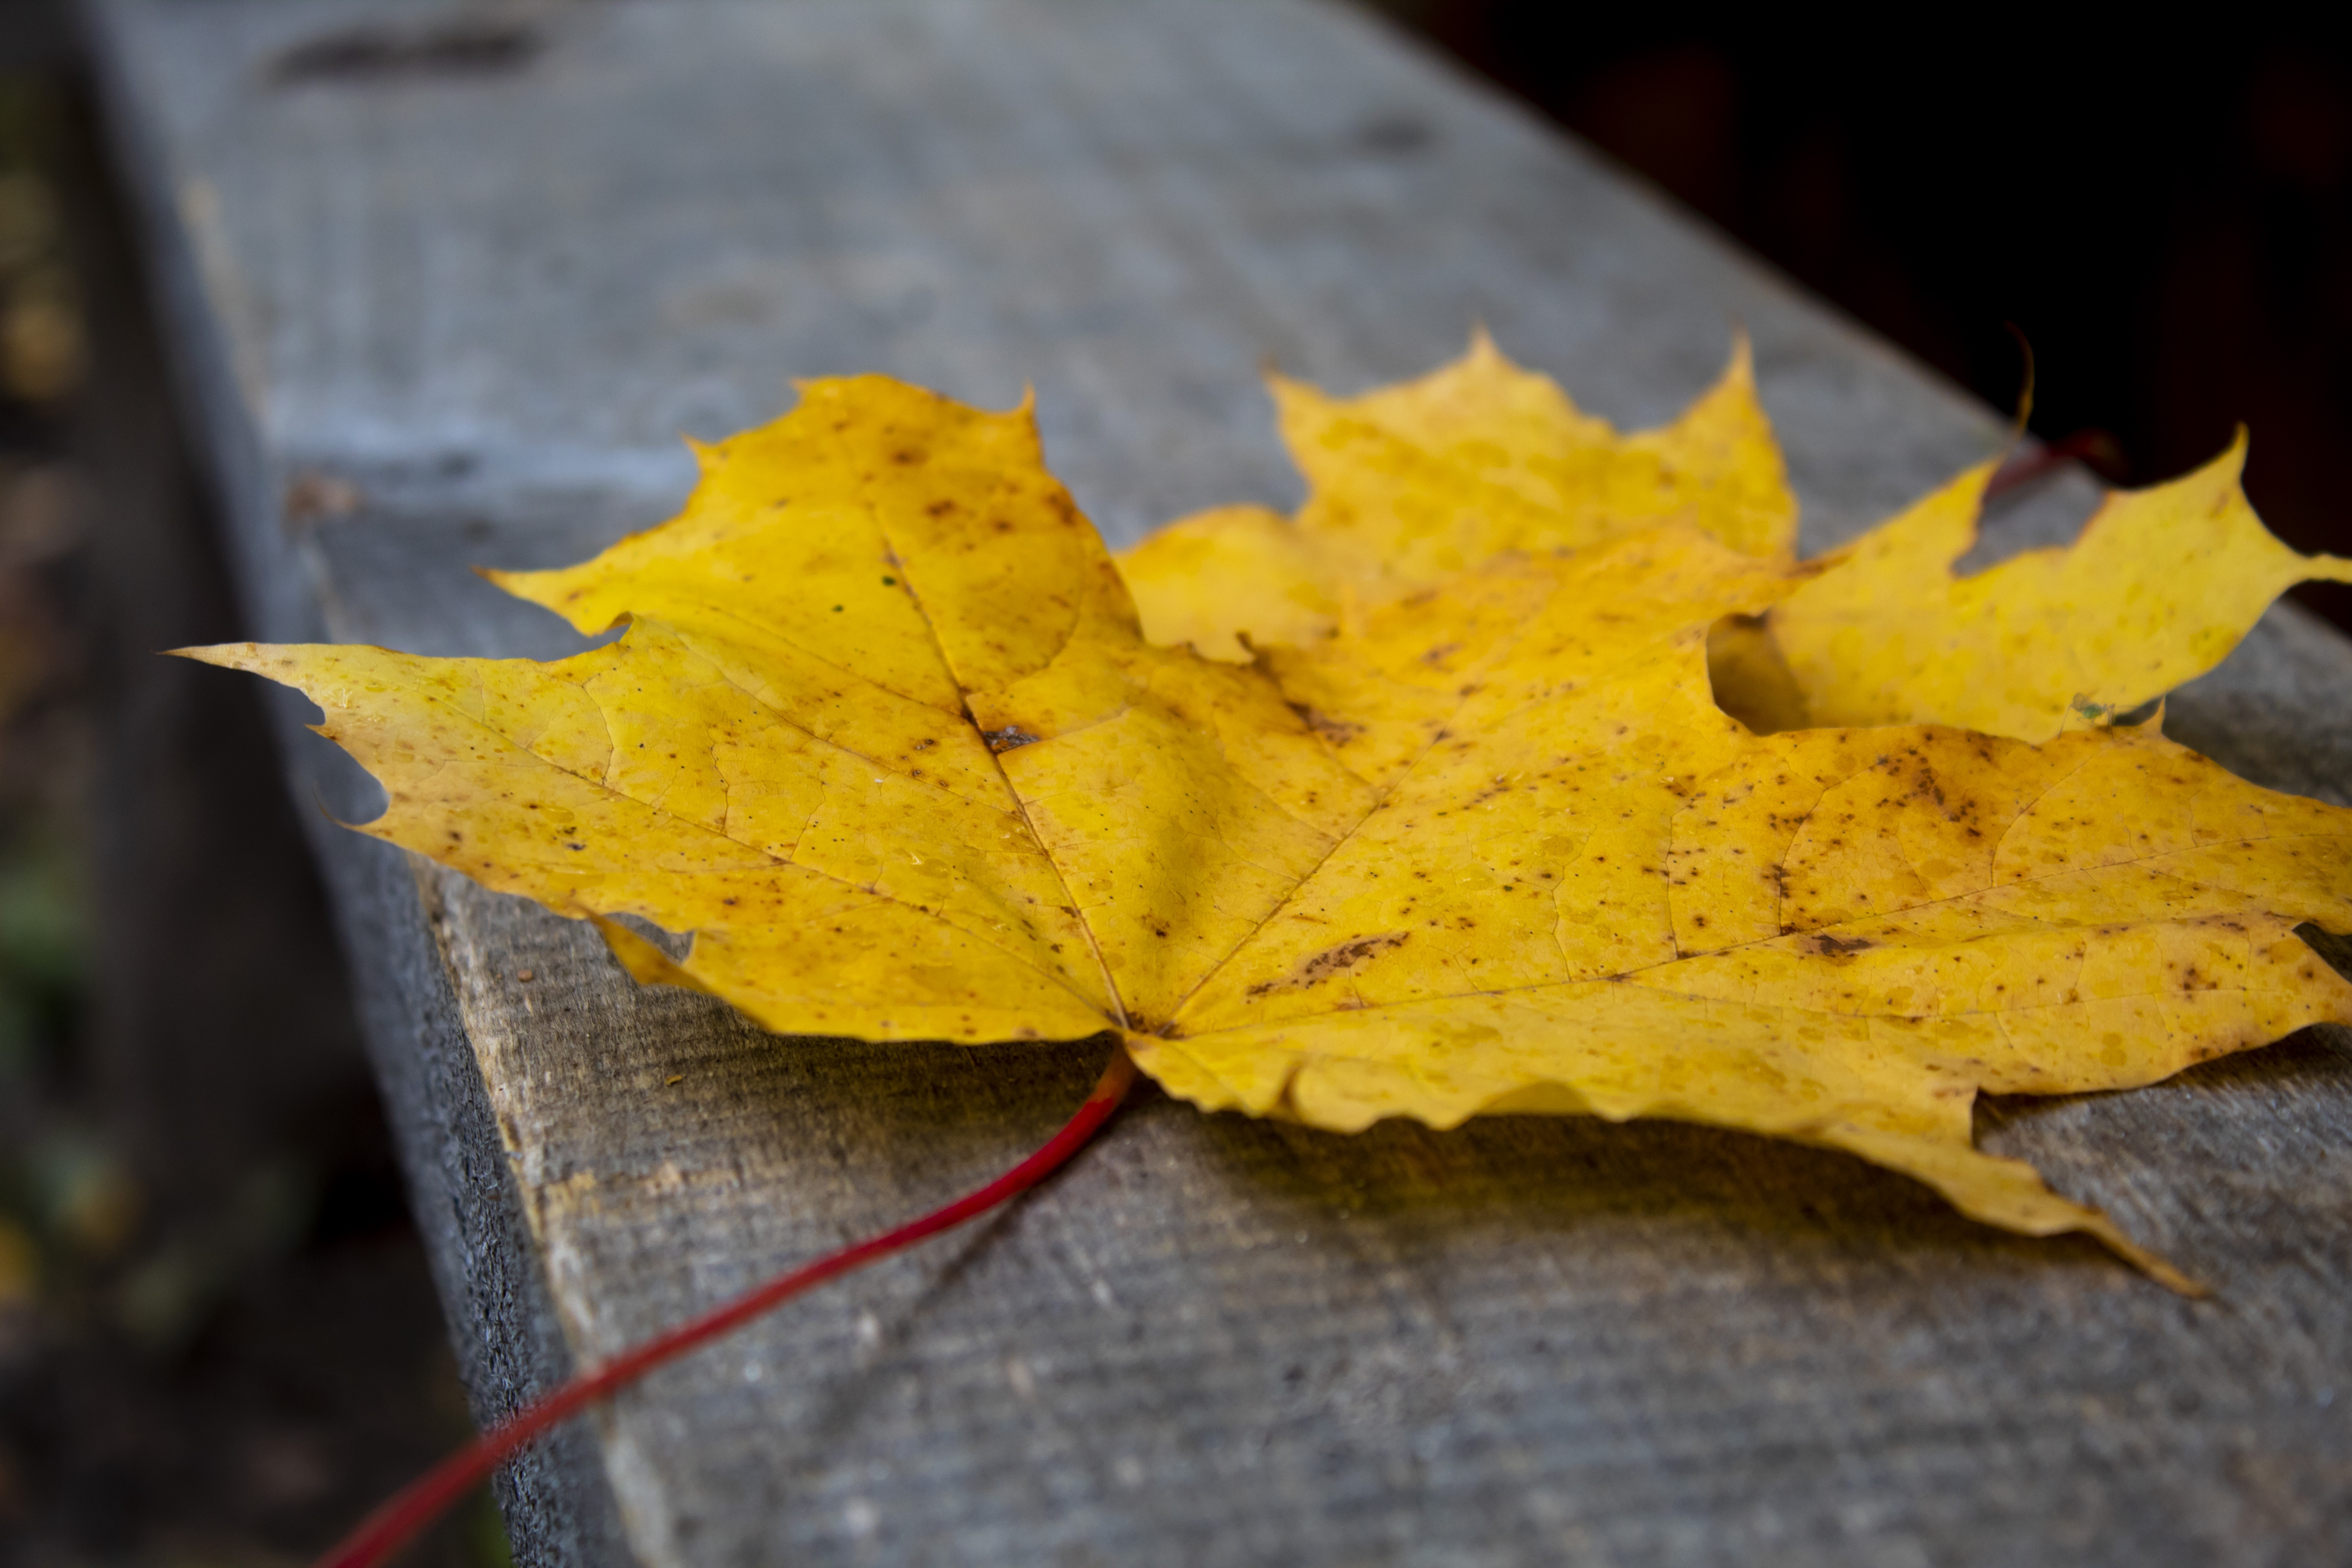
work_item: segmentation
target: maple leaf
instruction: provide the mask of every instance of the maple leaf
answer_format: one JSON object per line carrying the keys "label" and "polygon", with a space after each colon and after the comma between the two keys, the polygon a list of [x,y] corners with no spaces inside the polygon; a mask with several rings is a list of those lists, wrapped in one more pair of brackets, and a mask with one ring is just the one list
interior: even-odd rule
{"label": "maple leaf", "polygon": [[[1251,646],[1312,643],[1360,602],[1432,584],[1507,552],[1580,547],[1677,517],[1738,550],[1780,559],[1794,552],[1798,507],[1757,394],[1744,339],[1721,381],[1668,427],[1625,437],[1578,411],[1552,380],[1512,365],[1481,332],[1464,358],[1420,380],[1341,401],[1278,376],[1270,380],[1286,443],[1310,485],[1307,503],[1290,520],[1262,507],[1223,507],[1171,524],[1120,558],[1150,637],[1244,663]],[[1831,724],[1947,723],[2029,741],[2107,723],[2215,667],[2286,588],[2305,580],[2352,581],[2352,559],[2297,554],[2266,531],[2241,489],[2243,435],[2210,465],[2172,483],[2108,496],[2072,547],[2030,551],[1964,579],[1950,569],[1971,547],[1992,463],[1976,467],[1824,562],[1825,570],[1761,617],[1727,619],[1710,632],[1711,678],[1718,702],[1761,732]]]}
{"label": "maple leaf", "polygon": [[1837,569],[1796,592],[1766,618],[1771,637],[1803,694],[1805,720],[1815,724],[1948,723],[2034,742],[2108,721],[2214,668],[2285,589],[2303,580],[2352,581],[2352,560],[2302,556],[2277,541],[2260,521],[2239,485],[2247,446],[2242,433],[2228,450],[2201,469],[2163,486],[2108,495],[2071,547],[2029,551],[1964,579],[1950,568],[1971,546],[1991,464],[1977,467],[1857,542]]}
{"label": "maple leaf", "polygon": [[1576,409],[1553,381],[1512,365],[1481,331],[1465,358],[1419,380],[1342,401],[1281,375],[1269,378],[1284,437],[1310,486],[1309,500],[1294,521],[1256,506],[1220,508],[1162,528],[1119,561],[1150,640],[1190,644],[1209,658],[1248,663],[1244,642],[1304,644],[1331,630],[1346,606],[1433,584],[1509,550],[1574,550],[1676,517],[1688,520],[1734,549],[1771,559],[1792,556],[1798,507],[1755,391],[1748,346],[1741,340],[1722,379],[1671,426],[1627,437]]}
{"label": "maple leaf", "polygon": [[[1337,581],[1292,638],[1236,663],[1153,640],[1118,566],[1045,466],[1028,410],[983,413],[878,377],[814,383],[791,416],[701,453],[705,474],[681,516],[572,569],[495,577],[591,634],[626,621],[621,640],[562,661],[430,659],[371,647],[236,646],[194,652],[301,688],[390,796],[369,832],[599,927],[633,975],[710,991],[779,1033],[969,1041],[1118,1032],[1141,1069],[1193,1103],[1352,1131],[1393,1114],[1444,1126],[1495,1110],[1678,1117],[1839,1148],[1924,1180],[1976,1217],[2031,1234],[2085,1230],[2175,1286],[2187,1283],[2099,1215],[1971,1144],[1974,1095],[2126,1088],[2325,1019],[2352,1020],[2352,989],[2294,934],[2300,922],[2352,930],[2352,813],[2242,783],[2143,726],[2095,728],[2033,743],[1925,724],[1757,733],[1715,700],[1724,625],[1755,628],[1861,558],[1795,563],[1788,495],[1740,355],[1718,391],[1663,436],[1618,439],[1481,344],[1456,372],[1345,408],[1286,390],[1286,427],[1315,432],[1317,500],[1283,546]],[[629,928],[630,919],[694,938],[680,958]],[[1447,510],[1465,471],[1485,500]]]}

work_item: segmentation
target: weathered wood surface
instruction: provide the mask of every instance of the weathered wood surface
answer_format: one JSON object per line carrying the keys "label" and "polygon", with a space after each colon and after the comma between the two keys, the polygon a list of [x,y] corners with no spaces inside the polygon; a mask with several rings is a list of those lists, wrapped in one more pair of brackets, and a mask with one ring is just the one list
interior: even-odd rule
{"label": "weathered wood surface", "polygon": [[[1114,540],[1202,503],[1294,494],[1254,372],[1262,359],[1342,389],[1420,371],[1453,353],[1474,321],[1621,421],[1657,421],[1707,381],[1744,322],[1819,549],[1993,447],[1999,423],[1761,273],[1584,155],[1350,14],[1324,6],[1089,0],[572,5],[527,14],[528,38],[499,50],[292,49],[384,20],[404,38],[464,11],[313,0],[93,0],[90,16],[263,636],[362,638],[428,652],[555,654],[577,639],[468,575],[467,566],[562,563],[668,513],[692,473],[676,434],[715,437],[779,411],[793,376],[879,369],[997,405],[1034,381],[1052,458]],[[1395,1125],[1351,1139],[1200,1114],[1149,1092],[1067,1178],[1011,1214],[791,1309],[652,1383],[506,1489],[525,1561],[1013,1563],[2315,1563],[2352,1556],[2352,1055],[2317,1031],[2142,1093],[1987,1107],[1983,1133],[2221,1289],[2210,1302],[2174,1299],[2084,1244],[2021,1242],[1963,1222],[1917,1187],[1844,1158],[1700,1129],[1506,1119],[1443,1135]],[[1100,1047],[908,1048],[765,1037],[699,997],[633,988],[588,931],[322,829],[374,1041],[467,1368],[483,1413],[797,1259],[951,1195],[1031,1148],[1084,1092]],[[2174,701],[2172,731],[2272,784],[2345,799],[2352,648],[2301,615],[2277,611],[2224,669]],[[1998,543],[2052,537],[2084,514],[2090,491],[2068,479],[1999,520]],[[346,764],[297,742],[298,788],[364,810]],[[356,487],[342,516],[299,504],[306,474]]]}

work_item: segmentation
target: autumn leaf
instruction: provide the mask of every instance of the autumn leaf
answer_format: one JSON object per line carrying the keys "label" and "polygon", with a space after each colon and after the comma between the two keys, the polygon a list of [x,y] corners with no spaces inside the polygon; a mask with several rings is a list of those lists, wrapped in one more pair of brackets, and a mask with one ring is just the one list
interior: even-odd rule
{"label": "autumn leaf", "polygon": [[[1929,1183],[1969,1215],[2031,1235],[2084,1230],[2176,1286],[2181,1278],[2023,1166],[1972,1148],[1975,1095],[2126,1088],[2352,1011],[2352,990],[2294,933],[2301,922],[2352,930],[2352,812],[2256,789],[2142,727],[2096,727],[2032,743],[1923,724],[1758,734],[1715,700],[1727,625],[1769,656],[1771,616],[1863,559],[1791,560],[1792,509],[1740,358],[1699,410],[1659,437],[1616,438],[1482,346],[1451,374],[1347,407],[1291,389],[1286,427],[1310,433],[1317,500],[1279,545],[1336,585],[1244,664],[1154,641],[1118,567],[1044,465],[1029,412],[982,413],[878,377],[814,383],[786,418],[702,452],[704,477],[681,516],[574,568],[496,578],[590,633],[626,621],[621,640],[562,661],[432,659],[367,647],[219,647],[196,655],[299,687],[390,796],[370,832],[601,928],[632,974],[714,993],[778,1033],[972,1042],[1118,1032],[1141,1069],[1194,1103],[1351,1131],[1396,1114],[1446,1127],[1482,1111],[1676,1117],[1843,1149]],[[629,922],[694,936],[677,957]]]}
{"label": "autumn leaf", "polygon": [[1974,468],[1857,542],[1841,566],[1779,605],[1769,618],[1770,635],[1803,693],[1808,721],[1819,724],[1947,723],[2038,742],[2066,730],[2099,726],[2216,667],[2284,590],[2304,580],[2352,581],[2352,560],[2299,555],[2262,525],[2239,485],[2247,446],[2242,436],[2205,468],[2171,483],[2108,496],[2073,546],[2026,552],[1973,576],[1957,577],[1950,568],[1972,545],[1990,464]]}
{"label": "autumn leaf", "polygon": [[1191,644],[1209,658],[1247,663],[1243,641],[1302,644],[1329,631],[1348,606],[1431,585],[1507,551],[1577,549],[1674,518],[1690,521],[1738,551],[1776,560],[1794,554],[1798,508],[1755,390],[1748,350],[1743,339],[1721,381],[1671,426],[1626,437],[1577,410],[1553,381],[1510,364],[1482,331],[1463,359],[1419,380],[1343,401],[1279,375],[1270,379],[1283,436],[1309,483],[1309,500],[1293,521],[1257,506],[1225,507],[1171,524],[1123,556],[1120,565],[1152,642]]}
{"label": "autumn leaf", "polygon": [[[1277,376],[1271,381],[1285,438],[1310,487],[1307,503],[1289,520],[1262,507],[1224,507],[1169,525],[1120,559],[1150,637],[1244,663],[1248,646],[1306,645],[1336,626],[1348,605],[1430,584],[1507,552],[1580,547],[1675,517],[1748,553],[1783,558],[1795,550],[1797,506],[1756,392],[1744,340],[1721,381],[1670,426],[1626,437],[1577,411],[1553,381],[1510,364],[1481,332],[1463,359],[1420,380],[1343,401]],[[2032,742],[2113,721],[2218,665],[2284,590],[2304,580],[2352,581],[2352,560],[2295,553],[2264,529],[2241,489],[2243,437],[2203,469],[2165,486],[2110,495],[2072,547],[2030,551],[1965,579],[1950,569],[1972,546],[1991,463],[1973,468],[1822,563],[1828,568],[1760,618],[1732,618],[1712,628],[1710,656],[1717,700],[1760,731],[1827,724],[1948,723]]]}

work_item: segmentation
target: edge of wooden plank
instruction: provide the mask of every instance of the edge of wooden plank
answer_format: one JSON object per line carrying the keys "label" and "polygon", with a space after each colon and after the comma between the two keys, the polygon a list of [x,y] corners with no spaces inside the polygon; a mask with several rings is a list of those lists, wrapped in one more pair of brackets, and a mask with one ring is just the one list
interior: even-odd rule
{"label": "edge of wooden plank", "polygon": [[[487,1426],[569,1378],[574,1369],[537,1247],[414,868],[405,854],[344,830],[310,805],[318,795],[297,748],[305,705],[278,697],[271,708],[284,770],[331,895],[371,1058],[476,1422]],[[259,635],[283,640],[320,635],[289,553],[271,548],[278,516],[272,474],[228,349],[206,300],[203,187],[179,184],[149,121],[106,0],[85,0],[77,7],[81,46],[112,156],[147,251],[147,274],[194,457],[218,500],[230,563],[247,623]],[[575,1425],[502,1469],[495,1487],[517,1563],[577,1568],[632,1562],[592,1428]]]}

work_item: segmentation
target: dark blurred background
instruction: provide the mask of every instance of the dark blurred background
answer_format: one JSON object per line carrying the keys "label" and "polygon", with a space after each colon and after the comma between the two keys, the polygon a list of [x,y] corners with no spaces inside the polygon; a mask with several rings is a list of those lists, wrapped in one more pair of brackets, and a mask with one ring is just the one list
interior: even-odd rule
{"label": "dark blurred background", "polygon": [[[2192,24],[2049,12],[1923,12],[1832,29],[1793,24],[1779,8],[1558,5],[1542,0],[1373,0],[1380,10],[1549,116],[1827,300],[2002,410],[2015,405],[2021,356],[2005,322],[2024,332],[2039,363],[2032,431],[2047,442],[2078,437],[2109,480],[2138,486],[2174,476],[2217,455],[2241,422],[2253,434],[2246,488],[2265,521],[2299,548],[2352,553],[2352,520],[2336,468],[2352,450],[2352,53],[2315,7],[2296,26],[2268,6],[2213,14]],[[2310,584],[2297,595],[2352,628],[2352,586]]]}
{"label": "dark blurred background", "polygon": [[[140,258],[62,10],[0,0],[0,1565],[296,1563],[465,1432],[465,1408],[359,1047],[318,889],[247,684],[191,681],[152,649],[241,635],[146,296]],[[2254,430],[2248,489],[2274,529],[2305,549],[2352,550],[2330,469],[2352,435],[2352,69],[2334,42],[2221,18],[2189,31],[1916,17],[1933,46],[1789,30],[1769,16],[1496,0],[1365,0],[1571,130],[1822,296],[2003,410],[2021,384],[2013,321],[2039,356],[2036,434],[2080,443],[2111,480],[2146,484],[2211,458],[2241,420]],[[479,1502],[413,1561],[490,1568],[505,1552],[495,1514]],[[2352,626],[2352,590],[2303,590]]]}

